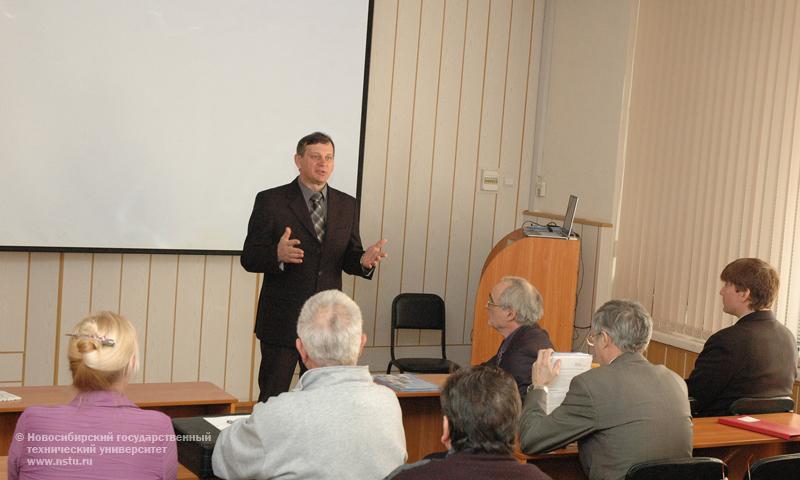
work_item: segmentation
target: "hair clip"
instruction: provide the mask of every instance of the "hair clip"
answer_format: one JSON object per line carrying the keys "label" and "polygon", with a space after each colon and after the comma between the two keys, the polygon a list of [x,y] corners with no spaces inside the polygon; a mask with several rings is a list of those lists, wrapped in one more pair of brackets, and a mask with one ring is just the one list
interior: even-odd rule
{"label": "hair clip", "polygon": [[70,336],[76,338],[87,338],[96,340],[100,342],[104,346],[108,346],[113,347],[115,344],[115,340],[111,338],[108,338],[104,336],[100,336],[93,334],[92,335],[86,334],[73,334],[69,333],[65,336]]}

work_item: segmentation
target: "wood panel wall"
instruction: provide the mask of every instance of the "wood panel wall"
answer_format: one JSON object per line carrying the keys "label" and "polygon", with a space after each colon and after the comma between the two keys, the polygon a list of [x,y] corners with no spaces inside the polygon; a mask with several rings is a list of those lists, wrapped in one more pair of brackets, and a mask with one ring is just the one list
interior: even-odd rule
{"label": "wood panel wall", "polygon": [[[474,297],[484,259],[495,242],[521,224],[529,193],[538,64],[536,47],[541,34],[535,27],[534,0],[375,0],[361,206],[362,238],[366,245],[386,237],[389,257],[371,281],[345,277],[344,291],[353,296],[363,310],[369,342],[362,361],[376,371],[384,370],[389,359],[390,302],[400,291],[436,292],[446,300],[448,354],[459,363],[468,364]],[[122,312],[136,325],[140,341],[141,369],[134,381],[210,380],[243,400],[252,400],[258,394],[253,382],[260,356],[252,333],[260,276],[242,271],[236,256],[0,252],[0,385],[41,385],[70,383],[65,356],[65,333],[87,313],[103,309]],[[401,354],[435,355],[438,338],[427,333],[409,332],[401,337]],[[502,180],[499,192],[479,191],[481,169],[499,170]],[[309,124],[310,131],[326,126]]]}

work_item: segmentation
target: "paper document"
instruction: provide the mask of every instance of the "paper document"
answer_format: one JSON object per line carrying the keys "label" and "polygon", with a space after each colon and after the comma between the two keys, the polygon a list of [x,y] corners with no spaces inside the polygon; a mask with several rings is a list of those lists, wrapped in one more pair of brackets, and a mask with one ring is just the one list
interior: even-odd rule
{"label": "paper document", "polygon": [[9,392],[4,391],[0,390],[0,402],[5,401],[14,401],[21,400],[21,397],[20,397]]}
{"label": "paper document", "polygon": [[547,396],[546,413],[549,414],[563,402],[572,380],[575,376],[587,371],[591,368],[592,360],[593,357],[589,354],[577,352],[554,352],[551,357],[553,362],[560,360],[561,362],[559,375],[554,378],[547,387],[549,391]]}
{"label": "paper document", "polygon": [[251,415],[229,415],[227,416],[204,417],[204,420],[211,424],[220,431],[226,428],[236,421],[248,418]]}

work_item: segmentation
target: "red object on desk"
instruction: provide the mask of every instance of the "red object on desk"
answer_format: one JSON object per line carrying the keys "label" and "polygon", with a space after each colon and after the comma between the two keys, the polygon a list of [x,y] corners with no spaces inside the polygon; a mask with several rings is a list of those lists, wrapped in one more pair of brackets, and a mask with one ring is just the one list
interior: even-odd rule
{"label": "red object on desk", "polygon": [[737,417],[722,417],[718,418],[718,422],[722,424],[753,431],[764,434],[788,440],[795,436],[800,435],[800,428],[788,425],[775,423],[764,420],[757,419],[749,416],[741,416]]}

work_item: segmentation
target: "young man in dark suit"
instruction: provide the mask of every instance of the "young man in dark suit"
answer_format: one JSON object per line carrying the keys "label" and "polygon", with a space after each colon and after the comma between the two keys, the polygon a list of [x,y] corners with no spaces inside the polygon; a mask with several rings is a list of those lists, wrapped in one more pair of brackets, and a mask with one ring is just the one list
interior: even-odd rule
{"label": "young man in dark suit", "polygon": [[[330,289],[342,289],[342,272],[370,279],[377,264],[387,255],[381,250],[387,240],[382,240],[363,251],[359,230],[359,209],[355,198],[326,184],[333,171],[335,146],[331,138],[324,133],[314,132],[298,142],[294,159],[300,175],[291,183],[257,193],[240,262],[247,271],[264,273],[254,332],[260,341],[262,359],[259,372],[259,402],[288,390],[299,357],[295,347],[297,317],[304,302],[315,293]],[[301,374],[305,369],[301,361]]]}
{"label": "young man in dark suit", "polygon": [[756,258],[741,258],[724,267],[720,277],[724,283],[720,291],[724,312],[739,318],[736,323],[715,333],[709,337],[696,361],[694,370],[686,381],[689,395],[695,399],[697,416],[713,416],[728,415],[731,403],[738,398],[755,397],[791,396],[795,379],[797,360],[796,341],[790,330],[778,321],[770,309],[778,295],[779,279],[776,270],[765,262]]}

